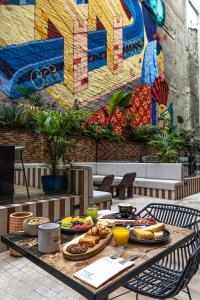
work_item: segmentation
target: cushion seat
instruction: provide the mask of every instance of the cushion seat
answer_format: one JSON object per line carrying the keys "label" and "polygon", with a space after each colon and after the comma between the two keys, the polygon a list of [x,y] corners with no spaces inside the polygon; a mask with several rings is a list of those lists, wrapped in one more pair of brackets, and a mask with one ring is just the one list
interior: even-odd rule
{"label": "cushion seat", "polygon": [[90,204],[94,204],[101,203],[105,201],[112,201],[112,194],[107,192],[97,191],[94,190],[93,193],[93,197],[90,201]]}
{"label": "cushion seat", "polygon": [[175,190],[175,187],[178,186],[182,185],[183,183],[182,181],[172,180],[164,180],[154,179],[140,178],[136,178],[134,184],[135,187],[150,188],[160,189],[167,190]]}
{"label": "cushion seat", "polygon": [[[183,183],[182,181],[174,180],[168,180],[154,179],[140,178],[136,178],[133,185],[135,186],[133,187],[152,188],[167,190],[175,190],[175,187],[178,186],[182,185]],[[100,185],[102,181],[105,176],[101,175],[93,175],[93,184],[98,186],[99,185]],[[115,185],[120,183],[123,177],[115,176],[113,183]]]}
{"label": "cushion seat", "polygon": [[97,186],[101,184],[105,176],[103,175],[93,175],[93,185],[96,185]]}

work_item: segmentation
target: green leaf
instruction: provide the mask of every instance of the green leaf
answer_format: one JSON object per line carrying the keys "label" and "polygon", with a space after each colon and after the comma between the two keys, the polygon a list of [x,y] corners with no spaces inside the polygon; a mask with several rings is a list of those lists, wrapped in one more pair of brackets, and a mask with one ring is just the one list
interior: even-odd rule
{"label": "green leaf", "polygon": [[116,107],[121,100],[123,96],[123,92],[119,91],[115,92],[117,93],[114,93],[109,102],[109,110],[111,114],[113,113]]}
{"label": "green leaf", "polygon": [[129,107],[129,104],[132,97],[132,93],[124,93],[122,97],[119,102],[119,105],[124,108],[124,109]]}

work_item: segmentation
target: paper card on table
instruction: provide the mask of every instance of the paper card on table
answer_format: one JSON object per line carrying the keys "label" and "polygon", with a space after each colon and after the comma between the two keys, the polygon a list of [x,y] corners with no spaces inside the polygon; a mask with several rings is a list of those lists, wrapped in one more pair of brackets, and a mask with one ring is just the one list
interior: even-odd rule
{"label": "paper card on table", "polygon": [[105,257],[98,260],[90,265],[75,273],[74,272],[74,276],[94,287],[97,288],[99,287],[108,280],[122,271],[128,267],[134,265],[134,264],[133,260],[128,262],[123,265],[119,263],[119,262],[124,259],[120,258],[114,260],[109,257]]}

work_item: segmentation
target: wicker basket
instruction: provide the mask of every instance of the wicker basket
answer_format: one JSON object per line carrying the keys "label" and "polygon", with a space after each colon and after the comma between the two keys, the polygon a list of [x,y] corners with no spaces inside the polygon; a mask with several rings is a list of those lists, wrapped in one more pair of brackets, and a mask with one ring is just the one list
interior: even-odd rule
{"label": "wicker basket", "polygon": [[[23,222],[25,219],[30,217],[33,216],[33,213],[25,211],[23,212],[18,212],[12,213],[9,217],[9,233],[14,233],[18,232],[23,231]],[[12,249],[10,249],[10,255],[18,257],[21,257],[21,255]]]}

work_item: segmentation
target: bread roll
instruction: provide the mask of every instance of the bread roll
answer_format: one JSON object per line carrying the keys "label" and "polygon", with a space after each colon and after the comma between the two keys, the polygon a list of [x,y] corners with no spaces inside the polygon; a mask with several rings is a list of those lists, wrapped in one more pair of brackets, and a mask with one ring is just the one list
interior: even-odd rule
{"label": "bread roll", "polygon": [[164,228],[165,230],[165,225],[162,223],[157,223],[157,224],[150,226],[147,227],[143,229],[144,231],[153,232],[151,233],[162,231]]}

